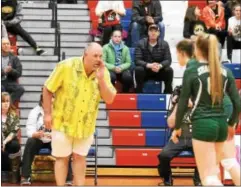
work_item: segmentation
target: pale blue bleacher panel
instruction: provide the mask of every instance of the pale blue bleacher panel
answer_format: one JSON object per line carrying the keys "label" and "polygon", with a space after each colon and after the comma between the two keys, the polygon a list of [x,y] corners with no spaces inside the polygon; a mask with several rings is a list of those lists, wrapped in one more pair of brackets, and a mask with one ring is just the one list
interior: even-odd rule
{"label": "pale blue bleacher panel", "polygon": [[124,30],[128,32],[131,21],[129,20],[123,20],[125,21],[121,21],[121,23],[123,30]]}
{"label": "pale blue bleacher panel", "polygon": [[194,153],[191,151],[183,151],[177,156],[182,157],[194,157]]}
{"label": "pale blue bleacher panel", "polygon": [[236,79],[241,79],[241,64],[224,64],[225,67],[230,69],[231,70],[233,74]]}
{"label": "pale blue bleacher panel", "polygon": [[144,128],[166,128],[167,126],[167,111],[163,111],[159,112],[155,111],[142,111],[141,114],[141,127]]}
{"label": "pale blue bleacher panel", "polygon": [[143,93],[156,94],[160,94],[162,91],[162,82],[151,80],[150,80],[146,82],[145,81],[143,89]]}
{"label": "pale blue bleacher panel", "polygon": [[130,22],[131,24],[132,9],[126,9],[126,15],[121,18],[121,24],[123,28],[123,30],[128,31],[129,30]]}
{"label": "pale blue bleacher panel", "polygon": [[137,106],[139,110],[166,110],[166,100],[167,98],[165,94],[138,94],[137,97]]}
{"label": "pale blue bleacher panel", "polygon": [[166,136],[165,138],[166,134],[165,129],[161,130],[146,130],[146,146],[151,146],[155,147],[153,146],[163,147],[165,145],[166,141]]}
{"label": "pale blue bleacher panel", "polygon": [[135,48],[129,48],[130,52],[131,60],[131,69],[133,70],[135,67],[135,53],[134,55],[135,51]]}
{"label": "pale blue bleacher panel", "polygon": [[[42,148],[41,150],[40,148],[39,155],[51,155],[51,150],[47,148]],[[95,148],[91,147],[91,149],[89,151],[88,155],[89,157],[94,156],[95,156],[96,150],[95,152]]]}

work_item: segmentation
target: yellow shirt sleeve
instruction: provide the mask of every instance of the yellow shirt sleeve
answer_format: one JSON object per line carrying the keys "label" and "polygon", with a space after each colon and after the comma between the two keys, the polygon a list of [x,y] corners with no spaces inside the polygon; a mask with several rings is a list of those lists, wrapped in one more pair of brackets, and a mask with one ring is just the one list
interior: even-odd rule
{"label": "yellow shirt sleeve", "polygon": [[57,65],[49,77],[46,81],[44,85],[51,93],[55,93],[61,86],[63,82],[64,78],[64,64],[62,63],[58,63]]}
{"label": "yellow shirt sleeve", "polygon": [[115,88],[112,84],[110,78],[110,74],[107,68],[105,68],[104,77],[105,82],[106,82],[108,87],[114,92],[116,93],[117,92]]}

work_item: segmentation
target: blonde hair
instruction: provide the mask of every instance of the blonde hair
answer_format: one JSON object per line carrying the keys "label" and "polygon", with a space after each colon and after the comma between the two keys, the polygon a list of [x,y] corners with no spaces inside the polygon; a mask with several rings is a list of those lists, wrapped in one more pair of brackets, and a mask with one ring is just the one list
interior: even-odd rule
{"label": "blonde hair", "polygon": [[209,64],[210,74],[210,92],[212,101],[212,105],[217,104],[215,103],[221,104],[223,97],[223,78],[221,72],[221,64],[219,58],[218,45],[218,41],[215,35],[209,34],[211,35],[202,35],[197,37],[196,44],[197,47],[202,54],[203,57],[207,60]]}

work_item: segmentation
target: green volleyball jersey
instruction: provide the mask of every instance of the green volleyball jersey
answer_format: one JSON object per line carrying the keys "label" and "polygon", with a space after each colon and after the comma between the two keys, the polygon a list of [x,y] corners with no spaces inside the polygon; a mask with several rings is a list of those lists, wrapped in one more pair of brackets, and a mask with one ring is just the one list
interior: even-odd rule
{"label": "green volleyball jersey", "polygon": [[[212,102],[210,92],[210,82],[209,67],[207,63],[201,63],[197,62],[197,63],[192,62],[190,66],[190,63],[184,74],[183,81],[183,85],[179,102],[177,111],[176,122],[176,129],[180,128],[183,117],[187,110],[188,103],[188,99],[191,97],[194,104],[193,108],[191,112],[191,120],[206,118],[217,117],[221,117],[226,116],[223,106],[223,103],[217,104],[212,105]],[[235,84],[235,80],[230,70],[222,67],[223,84],[223,89],[229,96],[233,104],[234,109],[229,121],[229,125],[234,125],[238,120],[238,116],[240,109],[240,104],[238,92]]]}

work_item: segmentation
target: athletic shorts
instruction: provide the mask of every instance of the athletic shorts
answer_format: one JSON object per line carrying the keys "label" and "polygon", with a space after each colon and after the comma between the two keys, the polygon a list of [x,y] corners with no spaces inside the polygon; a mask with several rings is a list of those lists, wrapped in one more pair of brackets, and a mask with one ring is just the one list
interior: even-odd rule
{"label": "athletic shorts", "polygon": [[193,120],[192,123],[192,135],[194,139],[203,141],[212,142],[222,142],[226,141],[228,133],[228,129],[227,118],[225,117],[215,117],[211,118],[201,119]]}
{"label": "athletic shorts", "polygon": [[77,154],[81,156],[87,156],[88,153],[91,146],[93,142],[93,135],[86,139],[78,139],[67,136],[65,133],[56,130],[52,130],[52,139],[51,143],[52,149],[52,155],[56,157],[66,157],[72,154],[73,153]]}

